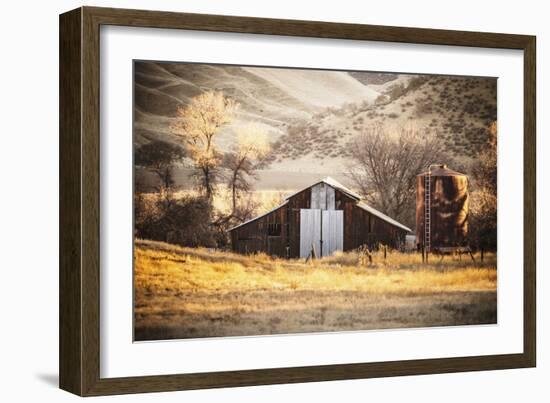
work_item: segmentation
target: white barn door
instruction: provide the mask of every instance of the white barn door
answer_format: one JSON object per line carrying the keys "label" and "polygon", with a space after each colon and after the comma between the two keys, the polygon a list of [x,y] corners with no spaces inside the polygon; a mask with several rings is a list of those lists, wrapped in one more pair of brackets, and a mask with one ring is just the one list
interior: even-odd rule
{"label": "white barn door", "polygon": [[322,213],[322,256],[328,256],[333,254],[334,252],[343,250],[343,210],[324,210]]}
{"label": "white barn door", "polygon": [[313,244],[318,257],[323,256],[328,256],[339,250],[343,250],[343,211],[339,210],[301,209],[300,212],[300,257],[303,258],[310,256]]}
{"label": "white barn door", "polygon": [[321,227],[321,209],[300,209],[300,258],[307,258],[310,254],[312,249],[312,245],[314,245],[317,255],[320,255],[321,251],[320,247]]}

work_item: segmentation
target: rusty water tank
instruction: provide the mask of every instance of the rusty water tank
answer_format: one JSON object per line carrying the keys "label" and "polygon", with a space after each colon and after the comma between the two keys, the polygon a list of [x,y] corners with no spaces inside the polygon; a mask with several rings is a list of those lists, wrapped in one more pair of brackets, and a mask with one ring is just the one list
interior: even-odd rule
{"label": "rusty water tank", "polygon": [[[443,250],[466,245],[466,238],[468,230],[468,212],[469,204],[468,181],[467,175],[451,170],[444,164],[434,164],[426,171],[416,176],[416,242],[432,251]],[[425,191],[429,183],[429,194]]]}

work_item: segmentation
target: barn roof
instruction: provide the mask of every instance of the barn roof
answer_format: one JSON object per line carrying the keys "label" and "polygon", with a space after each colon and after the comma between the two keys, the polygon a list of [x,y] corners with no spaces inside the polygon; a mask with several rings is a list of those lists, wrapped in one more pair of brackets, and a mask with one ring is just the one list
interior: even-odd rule
{"label": "barn roof", "polygon": [[352,198],[359,201],[361,197],[356,193],[352,191],[336,180],[329,176],[328,176],[318,181],[286,197],[285,200],[287,200],[307,189],[317,185],[321,183],[324,183],[344,193]]}
{"label": "barn roof", "polygon": [[365,203],[360,200],[360,196],[343,185],[341,183],[330,177],[325,177],[325,178],[286,197],[283,203],[269,211],[265,213],[240,224],[229,229],[228,231],[232,231],[245,225],[255,221],[271,213],[288,204],[289,199],[309,188],[315,186],[320,183],[324,183],[334,188],[339,190],[357,201],[356,206],[374,215],[390,224],[409,232],[413,232],[411,229],[393,219]]}
{"label": "barn roof", "polygon": [[413,231],[409,228],[377,210],[363,202],[358,202],[356,206],[370,213],[391,224],[409,232]]}
{"label": "barn roof", "polygon": [[265,213],[242,223],[231,228],[227,231],[231,231],[250,223],[255,221],[275,211],[284,206],[288,203],[288,200],[285,200],[285,201],[276,207]]}

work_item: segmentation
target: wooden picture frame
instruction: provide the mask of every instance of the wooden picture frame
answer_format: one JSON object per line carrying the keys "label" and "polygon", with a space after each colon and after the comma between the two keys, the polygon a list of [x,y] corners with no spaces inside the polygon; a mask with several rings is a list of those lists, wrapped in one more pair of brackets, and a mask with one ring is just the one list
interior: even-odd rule
{"label": "wooden picture frame", "polygon": [[[209,15],[83,7],[60,15],[60,337],[60,388],[82,396],[148,392],[366,378],[532,367],[536,364],[536,150],[535,146],[536,80],[536,42],[534,36],[320,22]],[[100,368],[99,261],[100,229],[99,115],[100,29],[101,25],[112,25],[293,36],[476,47],[523,50],[524,54],[524,285],[523,353],[495,355],[315,366],[116,378],[100,378]]]}

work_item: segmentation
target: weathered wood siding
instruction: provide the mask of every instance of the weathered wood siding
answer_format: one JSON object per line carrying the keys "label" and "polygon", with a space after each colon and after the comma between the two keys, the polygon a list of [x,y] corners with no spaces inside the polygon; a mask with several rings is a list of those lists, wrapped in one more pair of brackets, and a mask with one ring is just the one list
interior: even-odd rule
{"label": "weathered wood siding", "polygon": [[[286,206],[283,206],[278,209],[268,214],[231,231],[232,251],[243,254],[250,254],[262,252],[270,255],[282,257],[287,257],[286,250],[286,246],[288,238],[287,211]],[[273,230],[278,229],[280,235],[270,235],[270,225]]]}
{"label": "weathered wood siding", "polygon": [[300,257],[300,233],[301,229],[300,222],[300,209],[311,209],[311,188],[308,188],[290,198],[287,205],[289,221],[289,254],[291,258],[296,258]]}
{"label": "weathered wood siding", "polygon": [[347,204],[344,214],[345,229],[344,232],[344,250],[352,250],[366,244],[370,249],[376,248],[378,244],[382,244],[396,248],[401,247],[404,243],[407,231],[394,226],[374,215],[362,209],[354,204]]}

